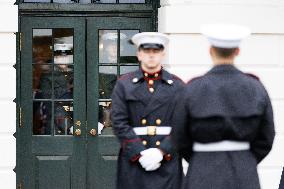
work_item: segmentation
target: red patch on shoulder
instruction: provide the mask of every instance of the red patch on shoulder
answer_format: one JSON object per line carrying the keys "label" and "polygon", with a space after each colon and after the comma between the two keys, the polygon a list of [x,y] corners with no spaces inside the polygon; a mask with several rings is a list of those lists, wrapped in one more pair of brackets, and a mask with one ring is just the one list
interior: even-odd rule
{"label": "red patch on shoulder", "polygon": [[244,73],[247,75],[255,79],[260,80],[259,77],[251,73]]}

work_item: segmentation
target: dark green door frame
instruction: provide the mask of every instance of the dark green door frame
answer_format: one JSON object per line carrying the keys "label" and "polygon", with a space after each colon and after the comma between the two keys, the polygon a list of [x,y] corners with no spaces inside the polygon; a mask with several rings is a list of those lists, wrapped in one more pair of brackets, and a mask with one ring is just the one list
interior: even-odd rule
{"label": "dark green door frame", "polygon": [[[84,20],[76,18],[59,18],[23,17],[21,20],[21,33],[22,37],[21,52],[21,111],[22,113],[20,118],[22,123],[17,134],[20,140],[17,140],[17,151],[18,159],[20,156],[19,165],[20,166],[16,168],[21,170],[21,175],[17,174],[17,180],[22,182],[22,187],[31,189],[38,188],[57,188],[55,187],[78,189],[85,188],[86,172],[86,155],[85,146],[86,136],[85,129],[81,129],[82,133],[81,136],[72,136],[33,135],[33,93],[32,82],[33,78],[32,55],[32,37],[33,29],[40,29],[69,28],[73,29],[74,33],[74,89],[73,100],[74,109],[73,118],[74,122],[81,121],[81,128],[85,128],[86,112],[86,106],[85,66],[85,45],[80,41],[85,41],[85,33],[81,31],[85,24]],[[62,179],[57,179],[59,177]]]}
{"label": "dark green door frame", "polygon": [[[17,35],[17,62],[16,66],[17,70],[17,132],[15,135],[17,138],[17,168],[15,169],[18,187],[33,189],[43,185],[47,188],[52,187],[52,182],[39,178],[40,171],[47,170],[45,176],[52,174],[52,166],[62,167],[62,169],[70,169],[70,184],[60,183],[68,188],[80,189],[85,188],[92,189],[105,187],[108,188],[113,188],[116,163],[115,164],[118,146],[116,140],[113,136],[105,137],[93,136],[88,132],[92,129],[97,129],[98,117],[98,68],[97,64],[98,56],[95,52],[98,48],[98,29],[138,29],[141,31],[155,31],[157,28],[157,1],[153,1],[153,5],[120,5],[116,6],[112,5],[91,5],[88,7],[85,5],[75,5],[21,4],[19,6],[19,32]],[[82,135],[78,137],[74,136],[64,136],[66,137],[54,136],[51,140],[51,136],[32,136],[33,115],[32,94],[32,28],[74,28],[74,43],[75,47],[74,62],[74,83],[75,81],[74,94],[74,120],[81,120]],[[106,168],[104,171],[101,169],[103,164],[99,163],[105,163]],[[59,169],[56,174],[62,175]],[[108,161],[102,162],[102,158]]]}

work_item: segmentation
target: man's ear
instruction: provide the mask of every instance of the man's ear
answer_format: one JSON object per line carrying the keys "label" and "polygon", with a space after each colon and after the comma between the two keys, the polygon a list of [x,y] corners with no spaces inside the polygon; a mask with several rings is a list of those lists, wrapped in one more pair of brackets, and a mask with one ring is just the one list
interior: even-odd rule
{"label": "man's ear", "polygon": [[238,56],[240,53],[240,48],[236,48],[235,52],[235,56]]}
{"label": "man's ear", "polygon": [[137,54],[137,57],[140,62],[141,60],[141,51],[139,49],[136,54]]}
{"label": "man's ear", "polygon": [[162,57],[165,57],[166,55],[166,53],[164,49],[162,52]]}
{"label": "man's ear", "polygon": [[214,51],[213,47],[211,45],[209,48],[209,53],[211,56],[212,58],[214,54],[213,50]]}

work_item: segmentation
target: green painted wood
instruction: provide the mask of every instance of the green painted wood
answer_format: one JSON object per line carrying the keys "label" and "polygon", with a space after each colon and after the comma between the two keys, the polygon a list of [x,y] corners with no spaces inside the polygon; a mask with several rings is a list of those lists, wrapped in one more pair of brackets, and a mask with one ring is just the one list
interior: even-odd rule
{"label": "green painted wood", "polygon": [[[16,149],[21,149],[22,147],[20,142],[20,130],[19,125],[20,127],[19,116],[21,104],[21,101],[20,96],[21,98],[20,90],[21,92],[20,88],[21,76],[20,77],[21,71],[21,67],[20,48],[20,34],[18,31],[16,34],[16,127],[16,136],[15,134],[16,140]],[[16,153],[16,185],[17,185],[21,182],[21,178],[20,175],[22,175],[22,171],[23,171],[21,164],[21,154],[19,150],[17,150]]]}
{"label": "green painted wood", "polygon": [[35,159],[35,172],[36,188],[45,189],[70,189],[71,187],[72,180],[71,179],[71,172],[72,174],[71,165],[71,157],[69,156],[36,156]]}
{"label": "green painted wood", "polygon": [[[22,52],[18,51],[17,58],[17,107],[22,107],[23,127],[17,129],[17,183],[22,182],[24,188],[34,189],[35,188],[59,188],[82,189],[86,188],[91,189],[113,189],[115,180],[117,155],[119,147],[117,140],[113,135],[92,136],[88,133],[92,128],[97,130],[98,116],[98,68],[97,64],[98,56],[98,29],[139,29],[142,31],[153,31],[157,29],[157,0],[151,4],[145,5],[79,5],[53,4],[20,4],[19,9],[20,20],[20,25],[19,29],[22,33]],[[48,136],[32,136],[32,68],[31,64],[32,60],[32,28],[66,28],[74,28],[75,61],[74,90],[74,120],[81,120],[82,136],[78,137],[66,136],[58,136],[54,137]],[[19,124],[19,110],[17,113],[17,124]],[[19,36],[16,41],[19,43]]]}
{"label": "green painted wood", "polygon": [[[85,150],[86,140],[85,136],[86,134],[85,128],[86,112],[86,106],[85,66],[85,20],[81,18],[67,18],[35,17],[21,17],[20,22],[21,22],[20,29],[22,33],[21,70],[21,104],[23,115],[23,127],[19,129],[20,140],[17,140],[17,153],[20,158],[18,162],[21,166],[22,172],[17,175],[18,180],[23,180],[23,187],[29,189],[42,188],[46,180],[51,182],[49,186],[55,186],[55,183],[71,189],[81,189],[86,187],[86,148]],[[38,28],[74,28],[74,87],[74,121],[81,120],[82,135],[77,137],[69,136],[32,136],[32,113],[33,115],[32,86],[32,30]],[[63,178],[62,183],[58,181],[52,182],[56,174]],[[65,156],[71,158],[59,159],[49,158],[54,156],[59,157]],[[65,179],[66,175],[70,174],[70,179]],[[62,172],[57,171],[62,168]],[[41,159],[37,159],[38,155]],[[64,172],[68,169],[67,173]]]}
{"label": "green painted wood", "polygon": [[[99,55],[98,38],[100,29],[108,30],[139,30],[142,32],[149,31],[153,31],[153,17],[142,17],[138,18],[120,17],[108,17],[110,18],[103,17],[97,18],[88,18],[87,23],[87,104],[88,104],[87,108],[88,130],[94,129],[98,130],[98,85],[99,87],[98,78],[98,65]],[[119,143],[114,135],[109,134],[107,135],[97,135],[95,136],[87,135],[88,145],[87,147],[88,151],[88,156],[87,189],[114,189],[115,181],[117,158],[119,147]]]}
{"label": "green painted wood", "polygon": [[84,11],[84,13],[91,12],[131,12],[148,11],[152,12],[153,8],[152,4],[64,4],[56,3],[52,4],[46,3],[25,3],[18,5],[18,6],[20,10],[33,11],[33,12],[40,11],[48,12],[51,11],[55,12],[62,11],[73,11],[80,12]]}

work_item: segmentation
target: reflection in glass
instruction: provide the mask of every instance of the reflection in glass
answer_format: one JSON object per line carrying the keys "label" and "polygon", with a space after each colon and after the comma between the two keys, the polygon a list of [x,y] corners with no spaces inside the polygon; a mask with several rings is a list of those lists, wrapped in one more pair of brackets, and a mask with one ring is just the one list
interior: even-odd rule
{"label": "reflection in glass", "polygon": [[135,71],[139,69],[139,68],[138,64],[137,66],[120,66],[120,75],[123,75],[128,73],[131,72]]}
{"label": "reflection in glass", "polygon": [[120,3],[145,3],[145,0],[119,0]]}
{"label": "reflection in glass", "polygon": [[52,97],[52,67],[53,66],[44,64],[42,65],[34,64],[33,67],[33,98],[36,99],[51,99]]}
{"label": "reflection in glass", "polygon": [[66,29],[54,29],[54,63],[57,64],[72,64],[73,62],[73,29],[68,29],[64,28]]}
{"label": "reflection in glass", "polygon": [[47,63],[51,63],[52,61],[52,29],[33,29],[33,47],[32,45],[33,53],[33,63],[40,64]]}
{"label": "reflection in glass", "polygon": [[54,107],[54,123],[55,135],[73,135],[73,102],[55,102]]}
{"label": "reflection in glass", "polygon": [[117,67],[115,66],[100,66],[99,69],[99,98],[102,99],[109,99],[111,95],[113,89],[117,79]]}
{"label": "reflection in glass", "polygon": [[73,66],[64,64],[59,64],[54,66],[54,71],[53,75],[54,81],[53,87],[54,85],[54,98],[57,99],[73,99],[73,74],[74,76]]}
{"label": "reflection in glass", "polygon": [[134,35],[140,32],[138,31],[140,30],[121,30],[120,33],[120,63],[138,63],[138,60],[136,56],[136,51],[137,51],[136,47],[129,42]]}
{"label": "reflection in glass", "polygon": [[99,102],[99,115],[98,130],[98,134],[105,134],[105,135],[109,134],[113,135],[112,130],[111,128],[112,126],[110,114],[111,108],[111,102],[109,101],[105,101],[107,102]]}
{"label": "reflection in glass", "polygon": [[117,63],[117,43],[118,35],[117,30],[100,30],[99,33],[99,62],[102,63]]}
{"label": "reflection in glass", "polygon": [[34,101],[33,104],[33,134],[36,135],[50,135],[51,133],[51,119],[52,109],[51,102],[49,101]]}

